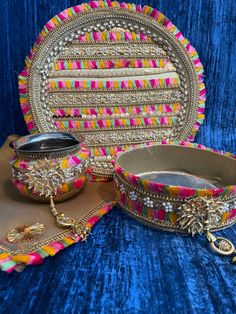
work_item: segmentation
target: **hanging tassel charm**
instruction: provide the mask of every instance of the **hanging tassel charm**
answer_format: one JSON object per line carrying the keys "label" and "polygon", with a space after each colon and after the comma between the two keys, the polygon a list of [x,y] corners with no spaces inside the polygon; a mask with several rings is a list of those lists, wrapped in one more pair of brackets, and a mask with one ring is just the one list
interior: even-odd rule
{"label": "hanging tassel charm", "polygon": [[[209,242],[212,249],[214,251],[218,254],[222,256],[230,256],[235,254],[236,252],[234,244],[229,240],[227,238],[221,237],[217,237],[212,233],[210,231],[210,224],[211,214],[208,206],[207,220],[206,218],[205,223],[205,231],[206,237]],[[232,260],[233,261],[231,262],[236,264],[236,256],[233,256]]]}
{"label": "hanging tassel charm", "polygon": [[75,219],[65,216],[65,215],[62,211],[61,213],[57,211],[52,195],[50,195],[50,207],[51,213],[55,218],[56,222],[58,226],[64,228],[68,228],[75,224]]}
{"label": "hanging tassel charm", "polygon": [[91,228],[89,228],[85,225],[81,223],[76,221],[73,225],[72,228],[73,228],[73,232],[78,235],[80,236],[81,241],[86,241],[88,236],[91,234],[90,229]]}
{"label": "hanging tassel charm", "polygon": [[232,255],[235,251],[235,248],[233,243],[229,240],[225,238],[221,237],[215,237],[211,232],[207,231],[206,236],[208,240],[210,243],[211,248],[220,255],[228,256]]}
{"label": "hanging tassel charm", "polygon": [[51,196],[50,194],[50,210],[53,217],[54,215],[56,222],[56,224],[61,228],[71,228],[73,233],[73,237],[75,238],[78,236],[80,237],[82,241],[85,241],[87,238],[89,234],[91,234],[90,230],[87,226],[80,222],[72,218],[65,216],[66,215],[62,212],[58,212],[55,206],[55,205],[52,194]]}

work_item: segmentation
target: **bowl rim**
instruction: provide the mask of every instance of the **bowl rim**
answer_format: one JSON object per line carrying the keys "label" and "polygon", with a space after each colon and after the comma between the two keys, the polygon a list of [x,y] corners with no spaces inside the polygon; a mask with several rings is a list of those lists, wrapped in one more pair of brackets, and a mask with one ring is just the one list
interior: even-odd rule
{"label": "bowl rim", "polygon": [[[9,144],[11,148],[13,148],[18,152],[24,154],[28,154],[35,153],[33,154],[48,153],[54,153],[68,150],[72,150],[76,148],[80,148],[82,143],[84,139],[82,136],[74,137],[71,133],[65,132],[43,132],[41,133],[33,134],[29,134],[21,137],[14,141]],[[43,137],[47,137],[47,139],[60,139],[58,138],[64,139],[71,140],[72,143],[73,144],[65,147],[54,148],[52,149],[50,148],[42,150],[38,150],[34,149],[30,150],[25,150],[21,147],[28,143],[41,142],[39,141],[43,139]]]}
{"label": "bowl rim", "polygon": [[118,153],[115,163],[115,173],[119,175],[123,175],[128,182],[136,186],[141,187],[150,191],[150,192],[157,193],[169,194],[171,196],[175,196],[181,198],[193,197],[204,196],[210,196],[217,197],[230,194],[231,193],[236,193],[236,185],[228,185],[218,188],[208,188],[202,189],[190,188],[185,186],[175,185],[168,185],[145,179],[142,178],[138,175],[128,171],[121,167],[119,163],[119,157],[120,157],[128,152],[138,149],[148,147],[168,145],[171,146],[185,147],[197,149],[207,151],[230,158],[236,161],[236,155],[228,152],[219,151],[215,149],[209,148],[201,144],[193,143],[184,141],[180,142],[174,141],[165,141],[155,143],[151,143],[142,145],[138,145],[131,148],[125,151]]}

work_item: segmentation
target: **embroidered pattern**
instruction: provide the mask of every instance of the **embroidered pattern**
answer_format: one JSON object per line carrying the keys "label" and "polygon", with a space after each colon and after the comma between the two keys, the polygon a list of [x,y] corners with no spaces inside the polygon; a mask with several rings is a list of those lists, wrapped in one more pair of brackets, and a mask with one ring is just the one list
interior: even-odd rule
{"label": "embroidered pattern", "polygon": [[180,86],[180,82],[179,78],[155,79],[156,78],[152,79],[122,80],[115,79],[117,80],[88,80],[90,79],[84,80],[70,80],[72,79],[64,80],[60,80],[50,79],[48,85],[49,91],[57,90],[68,90],[72,89],[76,90],[80,89],[84,91],[85,89],[94,90],[117,90],[138,89],[142,89],[169,88],[173,87],[175,88]]}
{"label": "embroidered pattern", "polygon": [[60,56],[63,59],[67,59],[71,60],[80,58],[81,59],[88,59],[95,58],[95,60],[100,59],[108,57],[109,59],[112,54],[113,60],[117,58],[123,57],[127,57],[132,59],[145,58],[148,56],[151,58],[156,58],[160,57],[165,58],[166,54],[163,49],[160,48],[155,45],[146,45],[142,46],[139,44],[132,44],[127,45],[127,44],[115,46],[116,47],[110,46],[107,47],[102,45],[101,46],[95,45],[97,46],[68,46]]}
{"label": "embroidered pattern", "polygon": [[149,115],[154,116],[163,115],[164,112],[167,115],[172,115],[178,113],[181,109],[181,103],[176,103],[174,104],[150,105],[145,106],[115,107],[105,107],[85,108],[81,107],[75,108],[52,108],[51,110],[55,118],[72,117],[78,117],[85,120],[95,119],[104,117],[109,118],[109,117],[116,118],[114,117],[121,118],[133,116],[144,116],[144,117]]}
{"label": "embroidered pattern", "polygon": [[119,104],[127,106],[132,106],[138,104],[149,104],[166,102],[170,103],[174,103],[181,100],[181,94],[179,90],[150,90],[148,91],[141,91],[143,92],[136,91],[135,93],[127,92],[118,93],[114,92],[106,93],[96,92],[96,96],[94,93],[83,93],[85,92],[78,93],[74,93],[67,95],[57,92],[49,94],[49,102],[54,106],[59,106],[64,105],[69,106],[74,105],[91,106],[92,104],[95,106],[103,104],[109,104],[109,107],[116,106]]}
{"label": "embroidered pattern", "polygon": [[138,127],[140,128],[144,126],[148,127],[159,126],[165,126],[169,127],[176,122],[176,117],[164,117],[162,116],[161,118],[157,117],[146,118],[142,119],[141,118],[119,119],[111,119],[101,120],[103,119],[96,120],[80,121],[76,120],[62,121],[55,121],[55,124],[57,128],[61,130],[64,129],[79,129],[82,131],[88,129],[108,129],[115,128],[134,127]]}
{"label": "embroidered pattern", "polygon": [[125,31],[113,31],[107,32],[109,31],[106,31],[102,32],[93,32],[89,33],[87,32],[83,35],[79,35],[77,39],[72,41],[72,45],[73,44],[79,43],[80,45],[84,43],[86,44],[89,43],[104,43],[108,42],[112,43],[127,42],[135,42],[150,43],[153,41],[148,36],[143,34],[142,32],[138,33]]}
{"label": "embroidered pattern", "polygon": [[110,69],[133,68],[163,68],[170,63],[168,59],[164,59],[163,58],[159,59],[145,59],[131,60],[127,59],[107,60],[93,60],[89,59],[85,60],[73,60],[75,61],[69,60],[61,60],[56,62],[54,66],[55,71],[56,70],[64,70],[87,69]]}

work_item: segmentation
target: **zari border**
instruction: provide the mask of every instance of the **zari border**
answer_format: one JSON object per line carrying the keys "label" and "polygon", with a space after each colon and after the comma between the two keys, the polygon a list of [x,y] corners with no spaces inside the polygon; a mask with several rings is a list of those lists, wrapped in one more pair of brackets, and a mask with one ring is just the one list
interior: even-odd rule
{"label": "zari border", "polygon": [[[5,272],[10,273],[14,270],[16,270],[19,266],[36,265],[43,263],[45,258],[49,256],[54,256],[55,254],[71,245],[81,241],[81,239],[79,236],[75,238],[72,235],[70,230],[65,230],[56,240],[52,240],[52,242],[45,241],[44,245],[36,250],[21,254],[21,253],[12,252],[6,249],[0,245],[0,269]],[[114,207],[117,201],[110,201],[99,206],[85,216],[85,226],[91,230],[94,225],[106,214]],[[92,215],[90,218],[90,213]]]}
{"label": "zari border", "polygon": [[142,7],[139,5],[127,3],[121,3],[114,1],[107,0],[105,1],[94,1],[71,7],[71,8],[66,9],[54,17],[48,22],[46,24],[38,37],[25,62],[26,66],[23,70],[19,77],[19,83],[20,101],[21,107],[28,130],[32,133],[36,133],[37,129],[30,106],[28,91],[28,78],[34,56],[40,45],[49,32],[51,32],[61,24],[70,19],[77,16],[83,12],[95,10],[101,8],[118,8],[147,15],[155,20],[166,28],[170,33],[174,35],[176,39],[182,46],[192,61],[198,81],[199,98],[198,103],[197,116],[192,130],[192,134],[188,138],[191,142],[194,138],[204,118],[205,99],[206,93],[205,86],[203,82],[203,67],[199,59],[199,57],[196,51],[178,29],[170,20],[157,10],[146,5]]}

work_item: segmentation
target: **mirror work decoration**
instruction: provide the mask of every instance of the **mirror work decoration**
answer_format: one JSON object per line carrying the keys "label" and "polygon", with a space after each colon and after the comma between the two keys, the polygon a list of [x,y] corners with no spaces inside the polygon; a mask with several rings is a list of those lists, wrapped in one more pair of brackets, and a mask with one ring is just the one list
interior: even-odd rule
{"label": "mirror work decoration", "polygon": [[119,152],[134,145],[159,141],[163,139],[174,140],[192,140],[204,118],[205,88],[203,81],[203,67],[196,51],[171,21],[160,12],[148,6],[106,1],[94,1],[69,8],[55,16],[45,25],[26,59],[26,65],[19,78],[20,102],[28,130],[32,133],[57,131],[70,132],[76,136],[84,135],[85,145],[92,151],[91,163],[94,169],[93,180],[108,180],[112,178],[114,170],[111,160]]}

